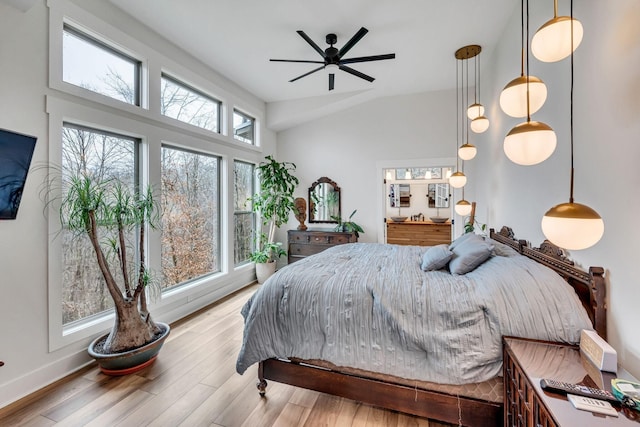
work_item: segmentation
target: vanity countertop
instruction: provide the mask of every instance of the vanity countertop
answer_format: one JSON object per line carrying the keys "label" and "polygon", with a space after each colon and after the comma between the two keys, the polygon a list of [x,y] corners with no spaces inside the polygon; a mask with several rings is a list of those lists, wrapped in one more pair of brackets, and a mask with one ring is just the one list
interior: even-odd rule
{"label": "vanity countertop", "polygon": [[387,224],[391,224],[410,225],[449,225],[451,224],[450,220],[445,221],[447,222],[441,223],[437,223],[429,220],[421,221],[412,221],[408,220],[401,222],[397,222],[390,219],[387,219]]}

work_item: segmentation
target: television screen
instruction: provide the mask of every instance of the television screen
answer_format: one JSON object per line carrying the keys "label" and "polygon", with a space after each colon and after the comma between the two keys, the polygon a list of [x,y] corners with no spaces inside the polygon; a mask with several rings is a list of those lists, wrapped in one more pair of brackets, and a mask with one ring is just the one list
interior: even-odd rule
{"label": "television screen", "polygon": [[16,217],[27,175],[29,169],[37,138],[17,133],[2,129],[0,129],[0,219],[15,219]]}

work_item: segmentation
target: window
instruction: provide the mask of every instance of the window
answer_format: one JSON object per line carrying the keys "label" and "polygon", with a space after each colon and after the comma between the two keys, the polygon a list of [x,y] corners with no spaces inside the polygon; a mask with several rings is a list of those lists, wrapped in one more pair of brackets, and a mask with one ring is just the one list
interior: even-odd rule
{"label": "window", "polygon": [[[116,178],[132,189],[136,188],[138,180],[138,140],[124,136],[112,134],[65,123],[63,127],[62,142],[62,195],[66,194],[70,177],[88,175],[104,183]],[[62,273],[62,318],[64,325],[102,312],[111,308],[113,303],[103,282],[103,278],[96,262],[94,252],[86,234],[77,235],[63,229],[61,233],[63,266]],[[135,253],[130,251],[131,258],[130,265],[134,265]],[[105,239],[114,237],[103,233],[101,237]]]}
{"label": "window", "polygon": [[220,101],[204,94],[184,84],[173,78],[163,75],[161,86],[161,114],[204,129],[219,133],[220,125]]}
{"label": "window", "polygon": [[65,25],[63,35],[63,81],[133,105],[140,105],[140,80],[141,66],[140,62],[69,26]]}
{"label": "window", "polygon": [[163,146],[162,151],[161,193],[162,227],[162,288],[165,289],[208,274],[220,271],[220,245],[219,172],[220,159],[214,156]]}
{"label": "window", "polygon": [[254,249],[254,245],[253,240],[255,228],[255,218],[252,208],[252,203],[250,199],[254,192],[254,186],[255,182],[254,175],[254,164],[236,161],[234,163],[234,264],[238,265],[249,261],[249,256]]}
{"label": "window", "polygon": [[235,109],[234,108],[233,118],[234,138],[241,141],[254,145],[255,143],[255,119]]}

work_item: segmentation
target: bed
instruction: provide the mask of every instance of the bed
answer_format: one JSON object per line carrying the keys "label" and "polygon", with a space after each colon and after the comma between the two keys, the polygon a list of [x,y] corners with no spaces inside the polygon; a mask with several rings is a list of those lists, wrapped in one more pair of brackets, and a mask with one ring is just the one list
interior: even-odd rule
{"label": "bed", "polygon": [[284,268],[262,285],[243,308],[245,331],[236,369],[241,374],[252,364],[259,363],[259,392],[264,395],[268,379],[352,399],[378,406],[445,422],[466,425],[502,425],[502,336],[520,336],[548,341],[578,342],[580,329],[594,329],[606,339],[605,287],[602,267],[592,267],[586,272],[574,266],[557,247],[546,241],[537,249],[516,238],[510,228],[504,226],[498,234],[493,229],[484,241],[491,251],[487,259],[462,274],[452,274],[454,259],[441,269],[423,272],[427,248],[361,243],[335,247]]}

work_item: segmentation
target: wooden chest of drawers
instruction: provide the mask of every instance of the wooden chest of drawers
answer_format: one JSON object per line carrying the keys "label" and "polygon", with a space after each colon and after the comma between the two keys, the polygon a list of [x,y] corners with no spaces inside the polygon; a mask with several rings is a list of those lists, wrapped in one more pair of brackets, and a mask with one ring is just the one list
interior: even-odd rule
{"label": "wooden chest of drawers", "polygon": [[298,230],[288,230],[288,263],[291,263],[311,255],[316,254],[330,247],[342,244],[357,242],[357,238],[354,233],[317,230],[308,230],[304,231]]}
{"label": "wooden chest of drawers", "polygon": [[391,244],[408,245],[431,246],[442,244],[447,244],[451,242],[451,223],[436,223],[429,221],[417,221],[395,222],[389,221],[387,224],[387,243]]}

